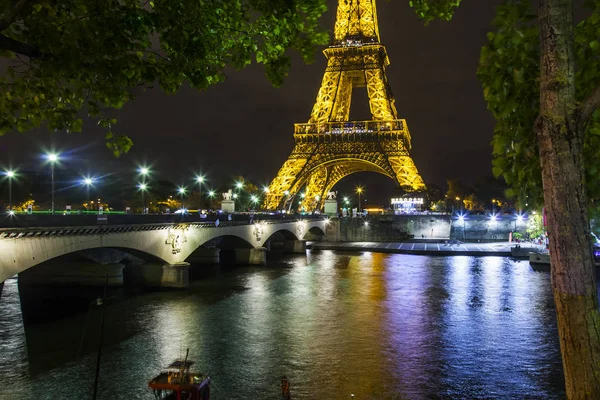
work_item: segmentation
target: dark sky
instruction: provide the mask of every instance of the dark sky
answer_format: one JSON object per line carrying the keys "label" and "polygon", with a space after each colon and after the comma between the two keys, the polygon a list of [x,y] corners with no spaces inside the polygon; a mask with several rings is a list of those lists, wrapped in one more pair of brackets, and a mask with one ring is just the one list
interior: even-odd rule
{"label": "dark sky", "polygon": [[[123,176],[134,170],[137,164],[147,162],[159,173],[175,182],[191,183],[194,174],[201,171],[214,180],[242,174],[258,184],[269,184],[293,148],[293,123],[307,122],[324,72],[325,58],[319,51],[313,64],[305,66],[296,55],[288,78],[281,88],[273,88],[265,77],[261,67],[253,66],[241,71],[229,71],[227,81],[202,92],[183,87],[177,95],[167,96],[158,88],[143,93],[117,113],[117,132],[129,135],[135,141],[132,151],[116,160],[104,146],[103,134],[91,123],[86,124],[82,134],[50,133],[44,130],[24,134],[12,133],[0,138],[0,163],[16,165],[29,169],[40,167],[39,156],[43,149],[52,148],[68,153],[70,158],[63,163],[63,167],[95,174],[115,172]],[[446,179],[460,179],[472,184],[479,177],[491,174],[491,146],[493,119],[486,109],[480,86],[475,75],[481,46],[485,44],[497,0],[463,2],[451,23],[435,22],[425,27],[409,7],[407,0],[378,1],[378,8],[381,41],[386,46],[391,62],[387,74],[395,97],[399,118],[406,118],[412,137],[412,157],[426,183],[434,183],[445,189]],[[394,186],[392,181],[373,173],[361,173],[345,178],[336,189],[349,190],[359,182],[366,186],[367,193],[377,194],[375,201],[383,201]],[[353,97],[352,119],[364,119],[369,114],[365,91]],[[323,18],[324,25],[332,32],[337,1],[329,0],[329,11]]]}

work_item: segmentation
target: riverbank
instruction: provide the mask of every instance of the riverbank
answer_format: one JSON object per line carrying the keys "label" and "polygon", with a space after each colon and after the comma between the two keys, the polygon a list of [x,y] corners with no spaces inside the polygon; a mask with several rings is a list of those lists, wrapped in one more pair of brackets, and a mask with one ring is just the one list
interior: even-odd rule
{"label": "riverbank", "polygon": [[[517,244],[513,242],[464,243],[457,241],[416,241],[414,242],[311,242],[307,243],[307,248],[315,250],[327,250],[356,251],[360,252],[367,251],[386,253],[449,256],[465,255],[472,256],[498,256],[502,257],[511,256],[511,248]],[[521,244],[522,249],[530,245]],[[538,249],[533,245],[531,245],[532,250]]]}

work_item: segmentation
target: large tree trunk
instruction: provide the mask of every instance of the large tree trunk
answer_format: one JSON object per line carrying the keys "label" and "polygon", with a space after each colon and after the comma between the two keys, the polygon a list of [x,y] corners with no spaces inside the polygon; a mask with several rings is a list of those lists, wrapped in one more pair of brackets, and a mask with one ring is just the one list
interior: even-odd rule
{"label": "large tree trunk", "polygon": [[600,320],[593,258],[587,213],[582,150],[583,133],[578,128],[575,95],[574,37],[572,0],[539,0],[539,13],[541,50],[540,115],[536,128],[539,145],[550,248],[552,284],[555,302],[567,397],[571,399],[581,398],[600,399]]}

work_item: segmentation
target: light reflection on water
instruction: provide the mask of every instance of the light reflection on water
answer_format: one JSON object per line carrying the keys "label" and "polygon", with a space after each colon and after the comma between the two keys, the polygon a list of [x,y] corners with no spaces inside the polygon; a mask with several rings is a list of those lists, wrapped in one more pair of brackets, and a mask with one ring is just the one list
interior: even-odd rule
{"label": "light reflection on water", "polygon": [[[125,298],[108,306],[100,385],[100,399],[153,398],[146,388],[147,380],[188,348],[199,369],[212,375],[214,399],[278,399],[280,376],[287,374],[295,398],[349,398],[352,392],[357,399],[487,398],[564,398],[560,355],[548,272],[533,272],[528,263],[495,257],[434,257],[369,253],[354,254],[323,251],[309,252],[306,257],[294,257],[265,268],[237,268],[206,276],[186,291],[150,293]],[[16,279],[7,280],[0,301],[0,399],[59,398],[90,398],[98,337],[99,310],[92,308],[87,325],[85,314],[23,328]],[[83,357],[75,357],[86,325]]]}

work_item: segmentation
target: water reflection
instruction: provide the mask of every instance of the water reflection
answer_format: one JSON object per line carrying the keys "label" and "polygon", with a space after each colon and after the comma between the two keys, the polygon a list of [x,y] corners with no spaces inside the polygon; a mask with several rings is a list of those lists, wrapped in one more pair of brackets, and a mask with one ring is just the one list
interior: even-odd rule
{"label": "water reflection", "polygon": [[[100,384],[101,399],[152,398],[146,387],[147,379],[188,348],[199,369],[213,376],[215,399],[278,398],[280,377],[287,374],[295,398],[348,398],[352,392],[357,399],[408,398],[559,398],[563,397],[561,363],[548,273],[533,272],[527,263],[492,257],[436,257],[322,251],[285,259],[264,268],[239,268],[207,274],[185,291],[123,295],[106,308],[106,333]],[[91,392],[101,310],[92,307],[90,313],[65,317],[50,323],[23,326],[15,279],[7,281],[0,302],[0,374],[3,378],[0,399],[41,398],[87,398]],[[83,337],[83,357],[75,357]]]}

